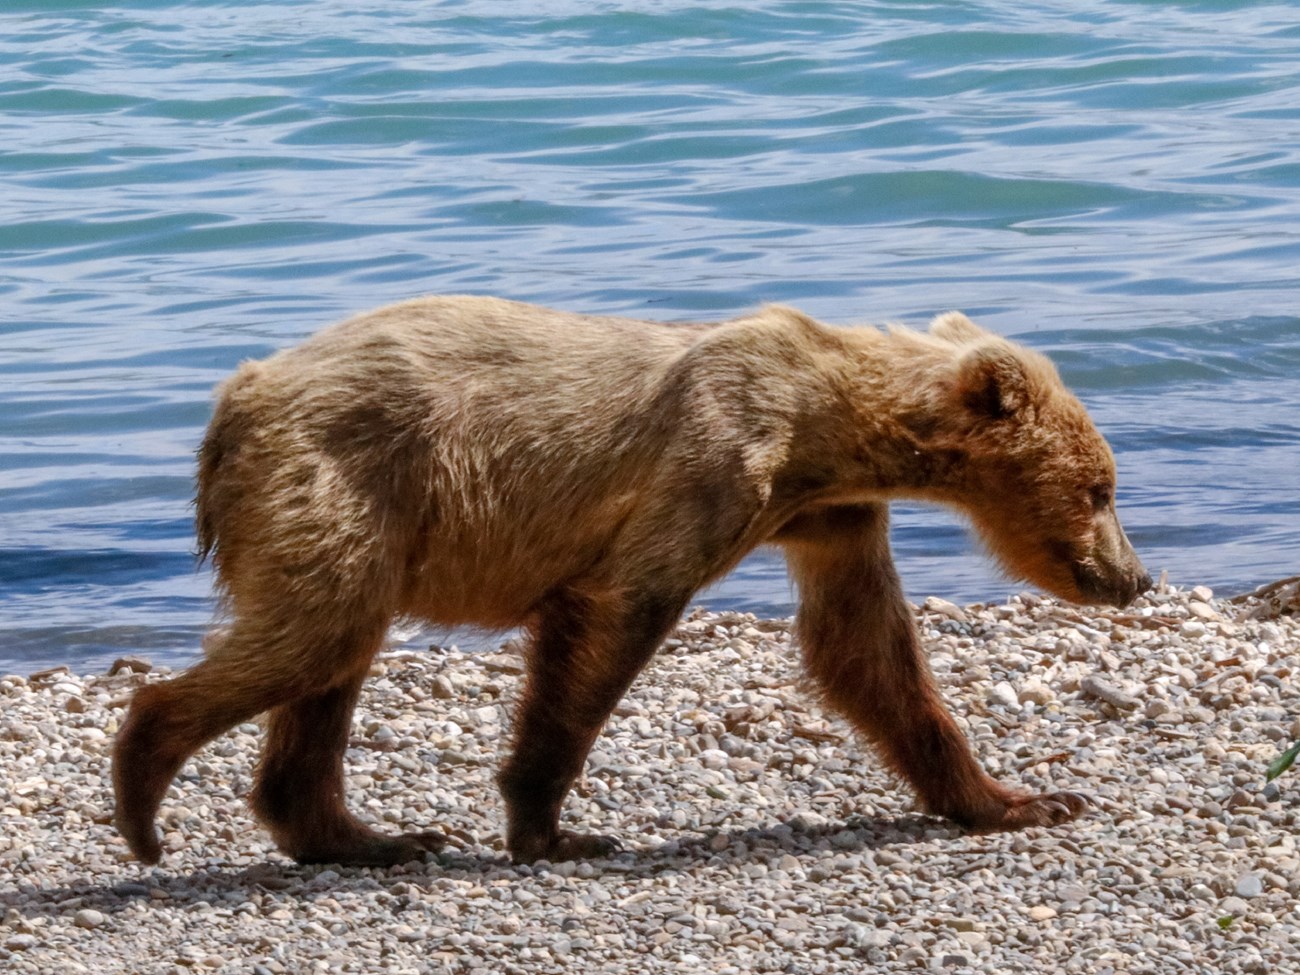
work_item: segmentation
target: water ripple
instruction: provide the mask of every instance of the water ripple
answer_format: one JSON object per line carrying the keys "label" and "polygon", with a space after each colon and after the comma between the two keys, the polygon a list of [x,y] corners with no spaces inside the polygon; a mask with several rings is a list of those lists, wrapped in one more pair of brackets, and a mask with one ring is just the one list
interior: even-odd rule
{"label": "water ripple", "polygon": [[[192,453],[209,411],[211,387],[244,358],[261,356],[355,310],[420,292],[490,292],[572,308],[681,319],[728,315],[765,301],[791,301],[830,321],[919,320],[954,306],[1052,353],[1115,444],[1131,531],[1153,564],[1181,580],[1238,588],[1293,572],[1300,536],[1293,490],[1300,467],[1300,319],[1295,318],[1295,270],[1300,260],[1300,91],[1294,11],[1284,5],[1204,2],[858,3],[763,0],[740,7],[666,1],[630,11],[562,0],[526,10],[500,0],[395,5],[377,0],[236,0],[200,5],[141,0],[9,0],[0,18],[0,268],[0,566],[0,661],[90,661],[133,648],[192,656],[209,604],[206,578],[188,560]],[[947,515],[901,506],[894,540],[913,592],[982,599],[1006,591]],[[761,554],[705,599],[710,603],[786,613],[793,597],[778,560]]]}

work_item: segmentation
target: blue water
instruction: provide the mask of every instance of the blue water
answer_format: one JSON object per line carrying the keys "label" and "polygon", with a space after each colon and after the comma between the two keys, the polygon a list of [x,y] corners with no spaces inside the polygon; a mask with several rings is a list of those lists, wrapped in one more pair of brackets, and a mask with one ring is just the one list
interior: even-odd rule
{"label": "blue water", "polygon": [[[354,311],[424,292],[492,293],[572,309],[670,319],[725,317],[769,300],[793,303],[827,321],[923,321],[953,307],[1053,355],[1118,452],[1123,517],[1151,569],[1228,593],[1300,571],[1300,308],[1300,14],[1293,5],[1228,2],[927,2],[567,3],[294,0],[179,3],[162,0],[6,0],[0,25],[0,670],[64,663],[87,669],[128,650],[179,664],[193,658],[211,610],[208,574],[193,567],[190,498],[193,453],[210,408],[210,388],[244,358],[264,355]],[[905,506],[895,516],[896,553],[910,592],[974,601],[1012,593],[947,513]],[[702,601],[768,613],[789,613],[792,595],[778,558],[759,554]]]}

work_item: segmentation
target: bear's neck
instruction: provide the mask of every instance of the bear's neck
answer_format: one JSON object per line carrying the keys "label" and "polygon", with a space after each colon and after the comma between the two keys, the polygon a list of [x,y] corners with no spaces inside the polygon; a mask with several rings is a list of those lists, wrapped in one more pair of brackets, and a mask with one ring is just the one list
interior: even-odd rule
{"label": "bear's neck", "polygon": [[804,400],[805,415],[793,418],[786,460],[773,481],[773,498],[814,495],[814,503],[855,503],[909,499],[951,503],[960,496],[961,453],[950,445],[938,446],[930,434],[944,417],[940,416],[953,362],[952,351],[913,333],[885,333],[869,328],[823,328],[819,347],[809,360],[808,386],[815,392]]}

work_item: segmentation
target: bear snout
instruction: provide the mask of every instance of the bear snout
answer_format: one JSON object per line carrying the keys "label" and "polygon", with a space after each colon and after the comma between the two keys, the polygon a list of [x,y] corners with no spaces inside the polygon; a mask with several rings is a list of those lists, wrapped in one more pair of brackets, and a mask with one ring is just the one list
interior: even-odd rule
{"label": "bear snout", "polygon": [[1072,563],[1071,570],[1075,584],[1087,602],[1107,604],[1119,607],[1127,606],[1139,596],[1151,589],[1153,583],[1152,578],[1135,556],[1133,568],[1107,572],[1093,560],[1083,560]]}
{"label": "bear snout", "polygon": [[1134,575],[1130,576],[1129,585],[1124,589],[1122,601],[1116,602],[1117,606],[1127,606],[1140,596],[1152,589],[1153,581],[1149,573],[1139,564]]}
{"label": "bear snout", "polygon": [[1071,565],[1075,583],[1088,600],[1120,607],[1126,606],[1151,588],[1152,580],[1124,531],[1112,505],[1097,514],[1094,520],[1094,532],[1091,545]]}
{"label": "bear snout", "polygon": [[1137,588],[1133,596],[1134,599],[1144,594],[1152,589],[1153,585],[1153,580],[1150,574],[1143,568],[1141,574],[1136,584]]}

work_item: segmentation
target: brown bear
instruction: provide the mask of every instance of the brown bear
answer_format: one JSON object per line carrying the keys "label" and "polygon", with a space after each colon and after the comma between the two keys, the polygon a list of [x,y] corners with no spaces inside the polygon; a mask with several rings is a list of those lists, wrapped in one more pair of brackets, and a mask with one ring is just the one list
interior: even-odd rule
{"label": "brown bear", "polygon": [[514,723],[513,753],[498,776],[508,814],[507,848],[518,862],[601,855],[614,841],[560,829],[561,804],[612,709],[696,593],[762,543],[783,547],[800,597],[797,631],[807,669],[829,705],[845,715],[915,789],[925,809],[979,831],[1056,824],[1080,814],[1086,802],[1072,792],[1033,796],[1000,786],[979,767],[936,691],[887,546],[887,502],[898,497],[940,502],[964,511],[1005,568],[1070,601],[1126,604],[1151,584],[1116,519],[1112,452],[1048,361],[949,312],[924,332],[827,327],[788,307],[771,307],[724,323],[688,326],[569,314],[490,297],[429,297],[386,307],[328,328],[295,348],[241,366],[223,388],[198,457],[197,528],[201,552],[212,555],[229,620],[197,664],[173,680],[140,688],[115,744],[116,822],[137,858],[153,864],[162,853],[153,820],[166,790],[188,755],[235,724],[269,711],[251,806],[283,851],[299,861],[383,865],[408,860],[437,845],[438,833],[382,836],[345,808],[342,762],[358,692],[394,618],[528,630],[527,678]]}

